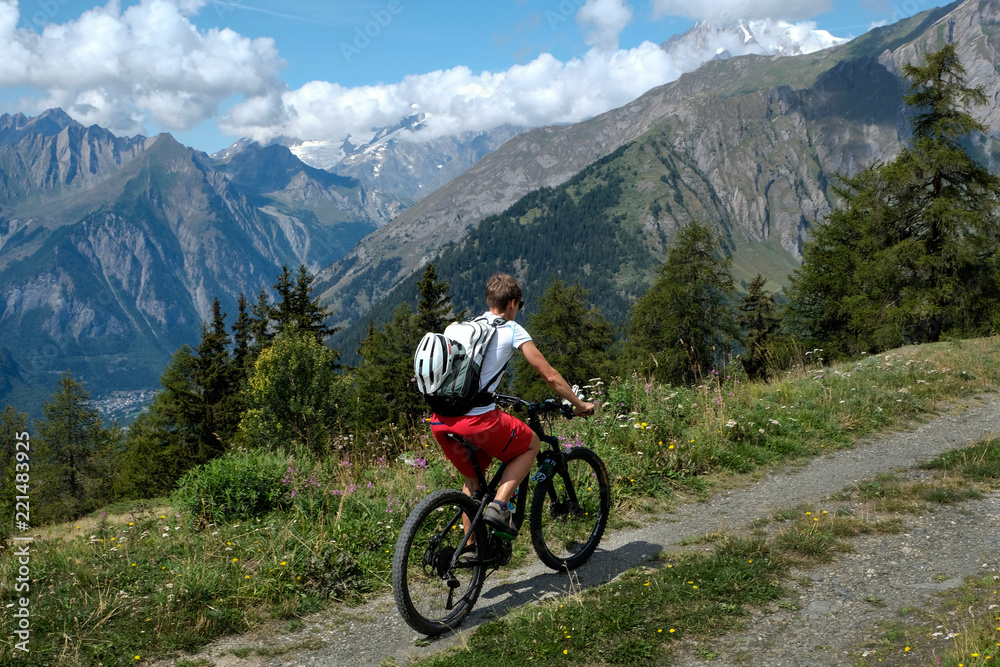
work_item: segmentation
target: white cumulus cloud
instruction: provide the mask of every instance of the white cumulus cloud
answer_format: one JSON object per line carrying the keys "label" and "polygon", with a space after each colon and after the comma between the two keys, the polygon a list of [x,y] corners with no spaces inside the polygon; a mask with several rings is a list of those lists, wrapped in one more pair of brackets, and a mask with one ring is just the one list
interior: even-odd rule
{"label": "white cumulus cloud", "polygon": [[[591,48],[580,57],[562,61],[547,53],[501,72],[476,72],[464,66],[407,76],[395,83],[349,87],[327,81],[313,81],[291,90],[281,76],[286,65],[271,38],[249,39],[227,28],[199,29],[190,20],[197,12],[210,10],[206,0],[143,0],[124,9],[118,0],[83,13],[78,19],[56,24],[57,15],[39,32],[23,25],[32,20],[16,0],[0,0],[0,42],[5,46],[0,65],[0,86],[32,90],[21,101],[21,109],[31,113],[58,106],[84,124],[97,123],[121,135],[145,131],[150,126],[182,131],[213,118],[225,133],[266,142],[367,140],[375,128],[391,125],[418,109],[429,116],[425,129],[414,135],[414,140],[494,127],[506,123],[527,127],[580,121],[622,105],[710,59],[723,49],[733,54],[745,52],[742,34],[714,33],[704,42],[670,52],[649,41],[628,49],[618,48],[618,37],[634,16],[627,0],[566,0]],[[797,25],[805,50],[821,48],[830,41],[806,21]],[[770,52],[792,52],[778,44],[792,24],[765,22],[776,30],[776,45],[770,48],[763,25],[754,29]],[[742,6],[734,0],[702,0],[699,11],[718,16]],[[809,13],[801,0],[784,2],[784,16]],[[657,0],[657,11],[676,13],[668,0]],[[822,1],[809,5],[813,14],[821,11]],[[759,8],[772,2],[744,3]]]}
{"label": "white cumulus cloud", "polygon": [[[731,55],[757,53],[790,55],[823,49],[843,41],[817,29],[813,22],[751,21],[735,31],[706,25],[697,39],[683,40],[667,49],[647,41],[632,49],[591,48],[584,56],[563,62],[546,52],[530,62],[501,72],[474,72],[464,66],[407,77],[397,83],[347,88],[334,83],[314,81],[267,99],[265,104],[256,99],[236,105],[220,125],[229,134],[252,137],[260,142],[306,140],[339,142],[350,135],[355,144],[370,139],[374,129],[394,124],[417,108],[429,116],[424,128],[410,137],[417,140],[487,129],[506,123],[527,127],[549,124],[578,122],[630,102],[650,89],[676,79],[726,50]],[[618,19],[606,33],[616,38],[622,24]]]}
{"label": "white cumulus cloud", "polygon": [[37,111],[58,105],[84,124],[96,123],[123,134],[141,132],[148,121],[171,130],[186,130],[216,113],[220,103],[232,96],[251,98],[268,95],[285,86],[280,76],[284,65],[271,39],[248,39],[227,28],[198,31],[188,18],[204,5],[204,0],[146,0],[123,11],[118,0],[84,12],[79,18],[62,24],[47,21],[40,33],[18,23],[36,21],[39,17],[21,16],[17,0],[0,0],[0,43],[4,44],[4,58],[0,60],[0,87],[15,86],[38,90],[21,101],[26,110]]}
{"label": "white cumulus cloud", "polygon": [[334,83],[315,81],[285,92],[271,105],[260,105],[254,100],[236,105],[220,123],[227,133],[268,141],[278,138],[341,140],[349,134],[357,140],[370,137],[373,128],[392,124],[411,112],[414,105],[431,117],[418,139],[491,128],[506,123],[529,127],[546,124],[578,122],[623,104],[682,73],[671,58],[657,45],[647,42],[633,49],[610,51],[593,48],[582,57],[563,62],[546,53],[529,62],[504,71],[475,73],[465,66],[408,76],[398,83],[347,88]]}
{"label": "white cumulus cloud", "polygon": [[586,42],[593,47],[604,50],[614,50],[618,48],[619,35],[632,19],[632,10],[624,0],[589,0],[577,11],[576,18],[584,29]]}

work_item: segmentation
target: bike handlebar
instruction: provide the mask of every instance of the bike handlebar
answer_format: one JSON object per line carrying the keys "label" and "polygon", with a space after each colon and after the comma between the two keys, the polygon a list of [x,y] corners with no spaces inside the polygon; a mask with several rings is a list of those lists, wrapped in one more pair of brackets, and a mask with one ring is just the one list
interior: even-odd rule
{"label": "bike handlebar", "polygon": [[574,417],[575,413],[572,405],[560,402],[553,399],[548,399],[544,401],[527,401],[517,396],[499,394],[495,394],[494,399],[497,404],[507,407],[512,407],[516,412],[527,411],[529,418],[551,413],[561,413],[565,418],[570,419]]}

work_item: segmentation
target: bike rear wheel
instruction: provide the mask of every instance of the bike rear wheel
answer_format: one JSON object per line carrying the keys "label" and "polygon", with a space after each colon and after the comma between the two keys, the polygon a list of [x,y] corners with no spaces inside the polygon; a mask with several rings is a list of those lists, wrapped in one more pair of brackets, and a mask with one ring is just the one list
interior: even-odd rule
{"label": "bike rear wheel", "polygon": [[[411,628],[427,635],[437,635],[457,627],[471,610],[479,595],[486,573],[486,566],[477,560],[452,566],[453,558],[464,536],[463,513],[472,519],[479,507],[471,498],[455,490],[441,490],[428,495],[413,511],[405,522],[397,542],[393,563],[392,581],[395,601],[401,615]],[[479,545],[486,545],[488,539],[484,522],[478,522],[473,541]]]}
{"label": "bike rear wheel", "polygon": [[550,478],[538,484],[535,489],[529,519],[533,547],[541,561],[550,568],[558,570],[572,570],[583,564],[593,553],[600,541],[607,523],[610,507],[610,490],[607,473],[603,462],[593,451],[581,447],[564,452],[565,468],[554,472]]}

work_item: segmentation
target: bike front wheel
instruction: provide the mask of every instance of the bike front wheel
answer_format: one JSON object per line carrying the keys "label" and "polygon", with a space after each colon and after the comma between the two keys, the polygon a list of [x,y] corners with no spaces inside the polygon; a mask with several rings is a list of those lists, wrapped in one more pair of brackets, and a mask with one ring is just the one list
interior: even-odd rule
{"label": "bike front wheel", "polygon": [[610,490],[607,473],[602,460],[591,450],[581,447],[564,451],[565,468],[556,470],[551,477],[536,486],[530,512],[529,523],[533,546],[540,560],[550,568],[558,570],[572,570],[583,564],[593,553],[600,541],[607,523],[610,509]]}
{"label": "bike front wheel", "polygon": [[[405,522],[397,542],[393,563],[392,579],[394,596],[400,614],[411,628],[427,635],[436,635],[456,628],[471,610],[478,597],[485,578],[486,568],[478,557],[455,564],[454,557],[465,534],[463,514],[472,519],[479,507],[471,498],[455,490],[441,490],[428,495],[413,511]],[[479,545],[487,545],[486,525],[480,521],[476,527],[473,541]]]}

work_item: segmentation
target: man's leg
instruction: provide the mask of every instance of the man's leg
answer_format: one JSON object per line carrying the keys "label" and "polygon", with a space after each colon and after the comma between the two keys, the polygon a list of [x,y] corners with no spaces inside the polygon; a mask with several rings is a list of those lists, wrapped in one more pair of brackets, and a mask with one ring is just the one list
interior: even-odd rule
{"label": "man's leg", "polygon": [[532,437],[528,450],[508,461],[496,493],[496,500],[505,503],[509,502],[515,491],[530,470],[540,450],[540,441],[537,434],[532,433]]}
{"label": "man's leg", "polygon": [[[464,494],[471,497],[473,493],[479,490],[480,486],[477,477],[464,476],[465,482],[462,490]],[[463,513],[463,524],[465,532],[468,533],[471,526],[471,517]],[[471,545],[475,544],[475,535],[472,534],[467,544],[471,546]]]}
{"label": "man's leg", "polygon": [[465,482],[462,490],[465,495],[472,496],[480,487],[477,477],[473,476],[464,476]]}

